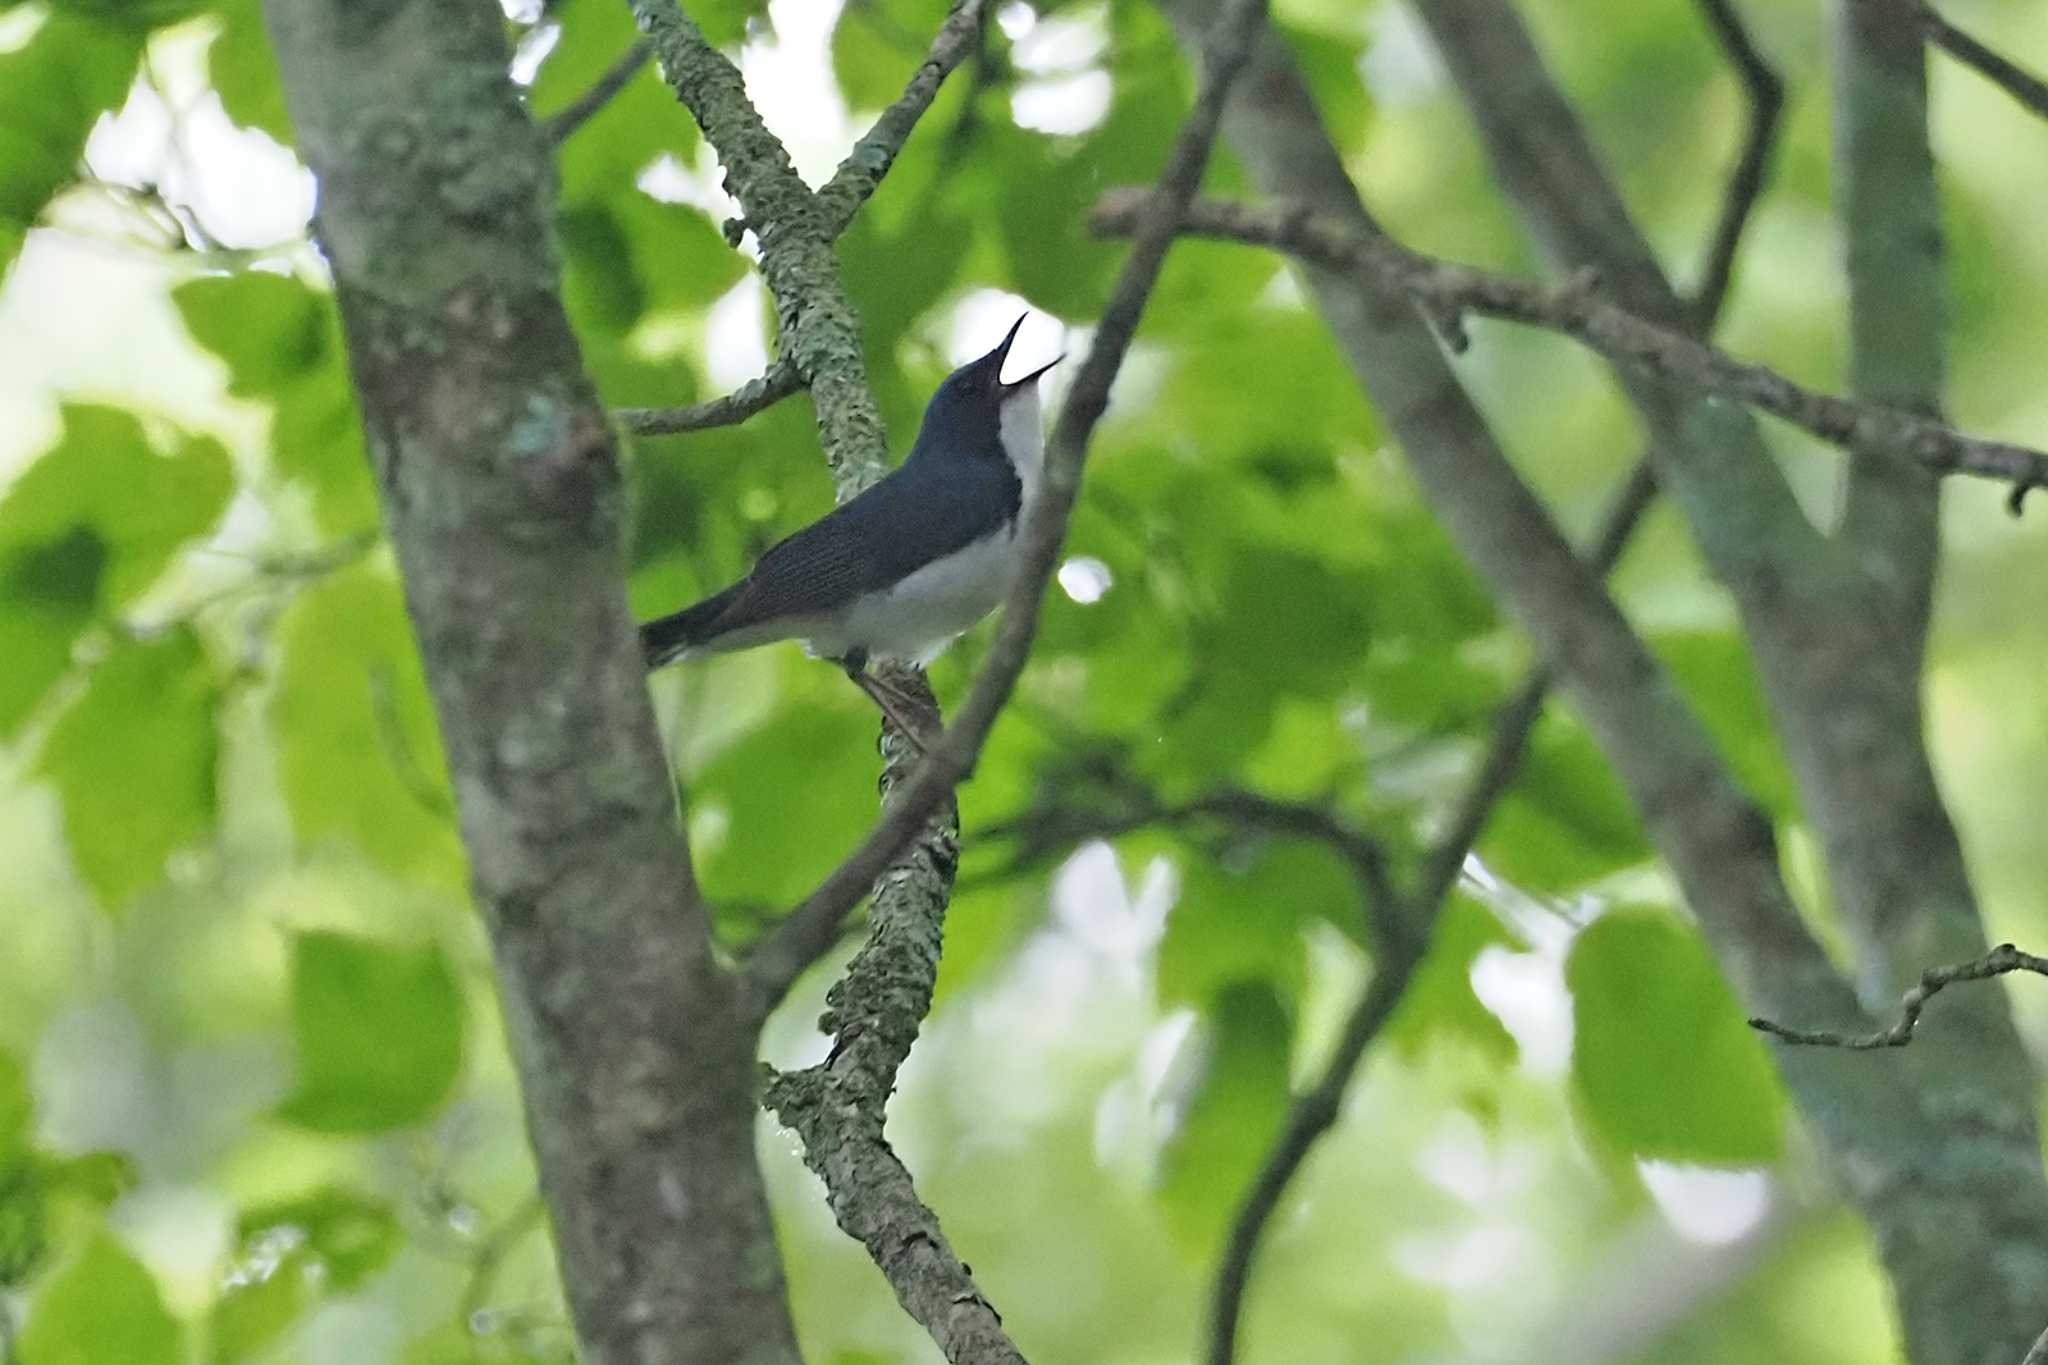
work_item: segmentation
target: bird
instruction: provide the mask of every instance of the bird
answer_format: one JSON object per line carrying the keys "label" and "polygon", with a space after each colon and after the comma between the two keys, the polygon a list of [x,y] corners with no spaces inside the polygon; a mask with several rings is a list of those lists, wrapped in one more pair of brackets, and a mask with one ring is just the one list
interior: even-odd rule
{"label": "bird", "polygon": [[868,671],[871,662],[889,660],[924,666],[1003,601],[1020,554],[1018,526],[1041,485],[1043,453],[1038,381],[1062,356],[1008,383],[1000,372],[1027,314],[1018,318],[996,348],[950,373],[929,399],[912,449],[900,465],[878,482],[768,549],[741,580],[681,610],[640,624],[639,636],[648,668],[788,640],[801,640],[810,655],[835,661],[917,748],[921,726],[905,713],[925,709]]}

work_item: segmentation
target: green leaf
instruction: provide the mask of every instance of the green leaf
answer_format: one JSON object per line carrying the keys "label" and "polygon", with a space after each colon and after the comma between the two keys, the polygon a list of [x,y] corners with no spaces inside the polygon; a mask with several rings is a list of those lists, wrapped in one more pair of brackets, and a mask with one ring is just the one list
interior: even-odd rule
{"label": "green leaf", "polygon": [[461,1066],[463,1021],[460,985],[437,945],[410,948],[324,932],[301,934],[296,940],[292,976],[292,1022],[299,1060],[299,1083],[278,1109],[281,1118],[318,1131],[341,1134],[374,1132],[416,1122],[430,1115],[448,1096]]}
{"label": "green leaf", "polygon": [[48,14],[26,46],[0,55],[0,278],[6,275],[27,231],[58,191],[78,178],[78,164],[90,131],[101,114],[121,105],[129,89],[141,51],[141,34],[125,27],[108,25],[73,10],[58,9]]}
{"label": "green leaf", "polygon": [[1432,1045],[1449,1039],[1476,1047],[1482,1054],[1501,1062],[1513,1061],[1517,1050],[1514,1038],[1474,994],[1471,984],[1472,966],[1483,949],[1493,945],[1518,946],[1493,914],[1468,896],[1456,895],[1446,904],[1435,925],[1427,952],[1383,1030],[1386,1041],[1408,1059],[1421,1059]]}
{"label": "green leaf", "polygon": [[244,397],[268,397],[281,385],[337,360],[341,338],[330,298],[291,276],[251,270],[228,275],[200,277],[175,286],[171,297],[194,341],[226,362],[230,372],[229,393]]}
{"label": "green leaf", "polygon": [[[557,150],[561,204],[580,203],[639,193],[633,186],[639,174],[665,152],[689,165],[699,141],[697,127],[661,77],[656,62],[650,61],[581,129]],[[639,37],[629,8],[606,0],[563,0],[549,7],[550,17],[560,23],[560,36],[539,69],[531,90],[531,106],[542,118],[552,116],[586,92]],[[699,7],[692,6],[692,16],[701,18]]]}
{"label": "green leaf", "polygon": [[842,9],[831,36],[831,58],[834,77],[849,111],[876,111],[894,102],[922,53],[906,54],[894,35],[901,33],[892,15],[883,14],[875,0],[852,0]]}
{"label": "green leaf", "polygon": [[816,663],[821,682],[834,682],[846,691],[838,706],[822,705],[815,699],[787,698],[769,720],[711,761],[692,784],[693,797],[718,803],[725,813],[725,832],[718,845],[703,856],[701,874],[708,894],[718,900],[786,903],[811,888],[860,836],[875,816],[872,707],[845,680],[826,677],[830,666]]}
{"label": "green leaf", "polygon": [[1609,911],[1576,938],[1565,971],[1574,1011],[1573,1079],[1585,1118],[1606,1142],[1635,1156],[1712,1165],[1742,1165],[1769,1162],[1780,1153],[1782,1094],[1769,1059],[1697,932],[1664,912],[1637,908]]}
{"label": "green leaf", "polygon": [[1191,856],[1182,863],[1180,892],[1167,918],[1157,957],[1156,979],[1161,1005],[1203,1005],[1236,983],[1254,980],[1292,1001],[1306,974],[1303,926],[1318,917],[1355,920],[1359,912],[1356,887],[1334,857],[1324,849],[1298,840],[1263,840],[1222,860]]}
{"label": "green leaf", "polygon": [[92,405],[64,405],[62,435],[17,479],[0,504],[0,659],[0,737],[11,734],[70,667],[73,647],[96,617],[117,612],[150,588],[175,553],[217,522],[232,489],[232,475],[226,451],[209,438],[185,438],[172,455],[158,455],[133,413]]}
{"label": "green leaf", "polygon": [[293,137],[279,80],[275,57],[267,36],[258,0],[229,0],[217,10],[221,25],[208,50],[208,80],[220,97],[225,114],[236,124],[259,129],[286,146],[292,145]]}
{"label": "green leaf", "polygon": [[18,1058],[10,1051],[0,1050],[0,1172],[9,1169],[26,1156],[32,1136],[33,1103],[26,1072]]}
{"label": "green leaf", "polygon": [[215,1301],[207,1326],[210,1365],[223,1365],[263,1359],[267,1348],[281,1337],[311,1306],[320,1271],[318,1261],[304,1246],[292,1246],[280,1253],[272,1247],[238,1265]]}
{"label": "green leaf", "polygon": [[1171,1137],[1161,1152],[1159,1190],[1165,1221],[1184,1251],[1204,1258],[1214,1249],[1280,1125],[1288,1107],[1291,1026],[1286,1009],[1268,985],[1242,981],[1223,990],[1198,1023],[1189,1045],[1198,1049],[1198,1071]]}
{"label": "green leaf", "polygon": [[46,1193],[34,1177],[33,1163],[20,1159],[10,1166],[0,1167],[0,1288],[11,1288],[25,1283],[39,1268],[48,1251],[48,1221]]}
{"label": "green leaf", "polygon": [[1776,732],[1746,645],[1737,631],[1668,632],[1652,639],[1651,646],[1668,667],[1745,790],[1777,818],[1792,818],[1797,812],[1797,793],[1776,740]]}
{"label": "green leaf", "polygon": [[308,846],[337,838],[352,842],[374,861],[396,876],[459,886],[463,867],[450,816],[444,762],[418,656],[396,582],[381,565],[366,561],[301,590],[280,619],[277,637],[280,661],[268,711],[280,786],[297,835]]}
{"label": "green leaf", "polygon": [[1594,744],[1575,720],[1549,712],[1539,723],[1513,781],[1488,824],[1478,846],[1481,857],[1500,875],[1534,893],[1567,891],[1646,860],[1650,854],[1632,805]]}
{"label": "green leaf", "polygon": [[85,689],[54,723],[37,766],[56,788],[66,838],[81,876],[109,908],[116,908],[160,876],[168,855],[211,834],[215,821],[219,683],[195,632],[181,626],[148,643],[122,641],[91,674]]}
{"label": "green leaf", "polygon": [[327,1186],[296,1198],[250,1210],[241,1217],[235,1270],[214,1306],[207,1332],[213,1360],[219,1364],[263,1357],[261,1353],[307,1311],[322,1292],[349,1293],[387,1265],[404,1238],[393,1209],[387,1203],[341,1186]]}
{"label": "green leaf", "polygon": [[337,1291],[349,1291],[385,1267],[404,1239],[393,1208],[386,1202],[343,1186],[326,1186],[302,1196],[250,1210],[240,1218],[240,1232],[244,1245],[287,1230],[298,1236],[323,1265],[326,1281]]}
{"label": "green leaf", "polygon": [[179,1365],[181,1355],[179,1326],[166,1309],[152,1276],[105,1230],[98,1232],[75,1259],[61,1269],[37,1296],[17,1344],[21,1365]]}
{"label": "green leaf", "polygon": [[227,364],[231,394],[270,401],[274,411],[270,440],[272,461],[279,473],[309,490],[321,529],[337,534],[354,533],[375,523],[375,496],[346,365],[344,342],[333,297],[295,278],[257,270],[230,275],[205,277],[176,286],[171,295],[192,338]]}
{"label": "green leaf", "polygon": [[12,732],[70,666],[73,647],[92,620],[107,556],[104,542],[90,529],[77,525],[46,544],[0,550],[0,653],[9,663],[0,673],[0,736]]}

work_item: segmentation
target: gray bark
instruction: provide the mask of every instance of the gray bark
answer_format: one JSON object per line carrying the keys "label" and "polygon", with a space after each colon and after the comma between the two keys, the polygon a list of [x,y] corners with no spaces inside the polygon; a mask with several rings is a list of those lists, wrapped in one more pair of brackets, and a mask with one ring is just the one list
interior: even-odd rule
{"label": "gray bark", "polygon": [[444,739],[476,901],[487,925],[541,1182],[583,1359],[593,1365],[795,1364],[798,1355],[753,1143],[754,1037],[717,962],[692,881],[623,589],[619,472],[609,426],[585,375],[557,293],[548,148],[508,83],[502,18],[495,4],[268,0],[266,9],[302,154],[320,178],[319,238],[332,264],[377,482]]}
{"label": "gray bark", "polygon": [[[1753,1010],[1780,1017],[1861,1019],[1857,999],[1804,928],[1780,878],[1770,822],[1734,783],[1682,698],[1516,476],[1405,297],[1346,276],[1309,268],[1304,273],[1336,340],[1406,450],[1444,526],[1548,661],[1615,768],[1729,975]],[[1890,1057],[1881,1075],[1845,1055],[1782,1051],[1778,1063],[1834,1174],[1875,1233],[1916,1360],[1925,1365],[1987,1365],[2019,1358],[2048,1311],[2048,1195],[2030,1115],[2017,1103],[2032,1079],[1992,991],[1992,1030],[1961,1025],[1968,1046]],[[1903,798],[1890,818],[1905,822],[1925,813],[1898,784],[1833,786],[1848,770],[1812,762],[1812,749],[1851,754],[1829,712],[1844,705],[1841,659],[1869,619],[1841,620],[1840,561],[1833,545],[1800,516],[1744,416],[1649,389],[1640,392],[1677,497],[1713,562],[1746,606],[1771,604],[1767,625],[1747,617],[1760,655],[1812,666],[1765,668],[1783,720],[1783,696],[1821,732],[1794,768],[1839,809],[1882,793]],[[1523,106],[1481,122],[1523,150],[1495,160],[1512,195],[1533,194],[1556,210],[1539,233],[1561,261],[1599,264],[1607,286],[1633,310],[1682,324],[1683,314],[1618,205],[1573,146],[1577,126],[1536,118]],[[1284,47],[1268,43],[1249,76],[1262,97],[1226,122],[1226,133],[1260,190],[1364,226],[1370,223]],[[1548,87],[1505,42],[1521,32],[1503,6],[1465,0],[1424,6],[1441,39],[1446,19],[1492,58],[1450,61],[1475,105],[1479,85],[1533,99]],[[1917,709],[1897,713],[1898,682],[1863,679],[1846,698],[1850,707],[1879,689],[1886,695],[1857,713],[1866,752],[1910,769],[1918,749]],[[1200,23],[1203,0],[1168,0],[1177,27]]]}

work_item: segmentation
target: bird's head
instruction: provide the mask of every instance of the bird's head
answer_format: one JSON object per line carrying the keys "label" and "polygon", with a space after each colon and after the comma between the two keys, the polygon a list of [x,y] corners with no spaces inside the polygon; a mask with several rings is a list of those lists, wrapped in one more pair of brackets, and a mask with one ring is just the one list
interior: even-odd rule
{"label": "bird's head", "polygon": [[926,407],[913,455],[926,452],[950,457],[984,455],[1001,451],[1015,464],[1036,460],[1039,441],[1037,380],[1063,357],[1057,357],[1018,379],[1006,382],[1001,379],[1002,366],[1025,318],[1020,316],[997,346],[987,354],[956,369],[941,384]]}

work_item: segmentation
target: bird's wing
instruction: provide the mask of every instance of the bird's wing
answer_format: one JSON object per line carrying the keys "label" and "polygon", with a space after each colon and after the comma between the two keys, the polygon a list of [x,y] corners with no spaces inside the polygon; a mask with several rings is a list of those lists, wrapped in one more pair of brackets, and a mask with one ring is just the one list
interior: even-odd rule
{"label": "bird's wing", "polygon": [[741,583],[710,629],[713,635],[772,620],[819,615],[841,609],[862,595],[886,589],[920,567],[995,532],[1017,513],[1020,491],[1014,472],[1001,460],[968,459],[951,461],[942,476],[917,477],[908,464],[824,517],[771,547]]}

